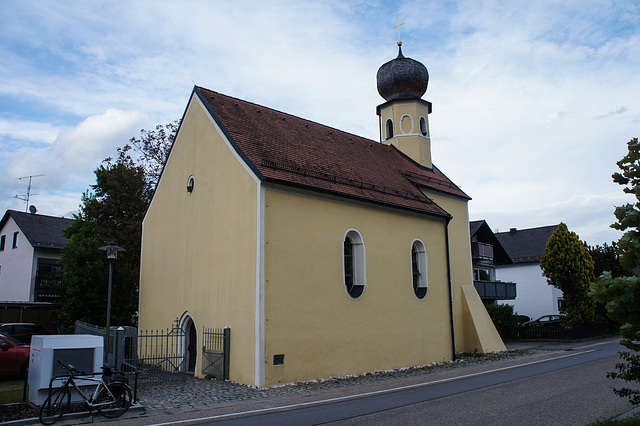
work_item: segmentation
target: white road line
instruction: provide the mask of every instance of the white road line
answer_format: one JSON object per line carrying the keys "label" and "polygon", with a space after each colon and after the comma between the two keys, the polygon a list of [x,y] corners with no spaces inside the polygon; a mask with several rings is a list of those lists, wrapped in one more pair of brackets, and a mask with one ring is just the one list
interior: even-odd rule
{"label": "white road line", "polygon": [[[612,342],[610,341],[606,341],[602,342],[585,345],[579,346],[572,348],[573,350],[578,349],[582,349],[598,346],[609,344]],[[615,339],[618,340],[618,338]]]}
{"label": "white road line", "polygon": [[563,355],[547,359],[540,360],[479,372],[462,375],[448,378],[387,389],[327,399],[296,404],[245,411],[192,419],[160,423],[154,424],[149,426],[161,426],[185,424],[202,421],[213,420],[218,420],[232,417],[271,412],[278,411],[284,411],[298,408],[349,400],[354,399],[387,393],[416,388],[468,378],[517,368],[575,356],[593,352],[596,350],[592,349]]}

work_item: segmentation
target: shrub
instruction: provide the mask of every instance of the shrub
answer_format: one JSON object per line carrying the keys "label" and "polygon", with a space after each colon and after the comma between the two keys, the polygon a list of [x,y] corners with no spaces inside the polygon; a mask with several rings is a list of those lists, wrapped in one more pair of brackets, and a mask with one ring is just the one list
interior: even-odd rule
{"label": "shrub", "polygon": [[512,305],[504,304],[496,304],[494,305],[487,305],[486,308],[498,332],[502,338],[511,337],[518,325],[522,324],[521,317],[527,318],[529,317],[518,315],[515,313]]}

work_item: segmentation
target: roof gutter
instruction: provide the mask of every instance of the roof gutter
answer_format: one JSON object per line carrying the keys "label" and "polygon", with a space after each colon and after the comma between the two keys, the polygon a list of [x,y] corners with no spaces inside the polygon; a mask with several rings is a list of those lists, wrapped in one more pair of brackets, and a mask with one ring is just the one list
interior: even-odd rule
{"label": "roof gutter", "polygon": [[355,195],[347,194],[340,192],[297,183],[285,180],[267,177],[263,177],[263,181],[267,183],[280,185],[287,187],[295,188],[318,193],[331,195],[337,197],[344,198],[377,205],[411,212],[441,218],[448,222],[451,218],[448,212],[440,213],[398,204],[373,199]]}
{"label": "roof gutter", "polygon": [[453,306],[453,294],[451,274],[450,254],[449,239],[449,234],[448,227],[452,217],[450,216],[445,219],[445,234],[446,256],[447,277],[448,283],[449,304],[450,326],[451,347],[452,353],[452,360],[456,360],[455,333],[454,329]]}

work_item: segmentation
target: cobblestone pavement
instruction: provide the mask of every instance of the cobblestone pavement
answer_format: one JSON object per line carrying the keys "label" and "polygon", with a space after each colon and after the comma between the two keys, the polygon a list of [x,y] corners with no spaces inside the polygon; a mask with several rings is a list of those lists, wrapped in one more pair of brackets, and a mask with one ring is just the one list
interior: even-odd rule
{"label": "cobblestone pavement", "polygon": [[461,356],[454,362],[439,363],[426,366],[357,375],[304,382],[269,388],[257,388],[226,381],[187,377],[182,381],[176,381],[158,385],[145,386],[138,389],[138,402],[147,409],[151,410],[168,409],[202,408],[223,402],[238,401],[290,395],[302,395],[313,391],[333,389],[337,388],[401,378],[420,376],[433,372],[464,367],[476,364],[490,363],[533,354],[536,350],[527,350],[519,349],[501,353],[478,356],[471,354]]}

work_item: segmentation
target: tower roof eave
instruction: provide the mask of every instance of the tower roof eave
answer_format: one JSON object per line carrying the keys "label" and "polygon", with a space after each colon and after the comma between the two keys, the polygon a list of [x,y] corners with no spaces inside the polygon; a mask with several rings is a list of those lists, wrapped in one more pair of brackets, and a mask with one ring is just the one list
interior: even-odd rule
{"label": "tower roof eave", "polygon": [[388,101],[377,106],[376,109],[376,113],[377,115],[381,115],[381,110],[395,103],[410,102],[417,102],[423,105],[427,108],[429,115],[432,111],[432,103],[428,101],[421,99],[415,99],[411,100],[405,99],[403,100],[394,100]]}

